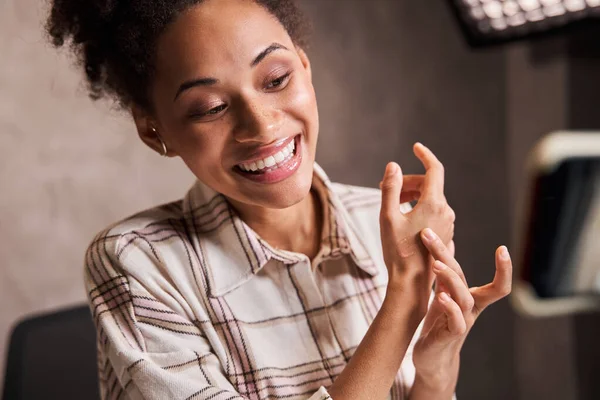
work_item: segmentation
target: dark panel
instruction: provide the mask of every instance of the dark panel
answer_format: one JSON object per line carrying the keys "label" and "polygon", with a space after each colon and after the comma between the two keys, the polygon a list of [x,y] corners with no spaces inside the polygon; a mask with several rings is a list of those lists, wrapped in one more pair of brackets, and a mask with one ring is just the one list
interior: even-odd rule
{"label": "dark panel", "polygon": [[[302,4],[314,23],[314,38],[309,51],[320,108],[321,134],[317,160],[335,181],[377,187],[387,161],[397,160],[407,174],[421,172],[421,167],[412,154],[411,145],[418,140],[431,147],[445,164],[447,171],[447,196],[457,215],[456,241],[459,259],[472,286],[491,281],[494,271],[493,256],[496,246],[508,242],[509,232],[505,122],[505,85],[503,48],[474,52],[467,47],[445,2],[365,0],[325,1],[303,0]],[[473,329],[463,351],[458,397],[465,399],[507,399],[516,397],[513,363],[514,352],[513,313],[504,301],[487,310]]]}

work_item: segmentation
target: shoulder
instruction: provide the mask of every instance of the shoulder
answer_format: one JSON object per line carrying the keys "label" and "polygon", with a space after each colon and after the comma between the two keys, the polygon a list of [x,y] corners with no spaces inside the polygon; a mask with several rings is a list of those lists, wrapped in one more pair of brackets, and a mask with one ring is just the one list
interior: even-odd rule
{"label": "shoulder", "polygon": [[86,250],[85,259],[86,271],[104,269],[104,276],[119,275],[123,273],[123,267],[120,261],[133,253],[137,255],[140,261],[150,261],[140,256],[144,254],[153,258],[158,258],[155,244],[181,234],[184,217],[182,209],[182,201],[180,200],[144,210],[111,225],[99,232],[94,238]]}
{"label": "shoulder", "polygon": [[[205,282],[201,276],[197,282],[195,274],[199,265],[189,234],[188,223],[189,216],[182,207],[183,201],[177,201],[143,211],[122,220],[106,228],[95,237],[87,249],[84,261],[84,283],[90,304],[97,310],[98,304],[105,306],[134,301],[134,314],[139,313],[138,303],[145,302],[152,308],[157,309],[165,305],[171,310],[184,314],[189,300],[199,298],[205,294],[199,292],[199,282]],[[189,296],[182,296],[181,293],[193,293]]]}

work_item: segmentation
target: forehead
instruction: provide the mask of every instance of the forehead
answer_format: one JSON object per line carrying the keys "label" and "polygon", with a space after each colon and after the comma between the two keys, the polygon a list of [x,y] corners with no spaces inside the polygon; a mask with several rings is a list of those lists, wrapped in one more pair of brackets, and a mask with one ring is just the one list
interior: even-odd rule
{"label": "forehead", "polygon": [[202,72],[208,74],[229,68],[249,67],[251,60],[261,51],[273,42],[277,42],[292,47],[292,42],[284,28],[275,17],[264,8],[251,0],[205,0],[198,5],[191,7],[182,13],[167,29],[159,39],[157,46],[157,72],[178,75]]}

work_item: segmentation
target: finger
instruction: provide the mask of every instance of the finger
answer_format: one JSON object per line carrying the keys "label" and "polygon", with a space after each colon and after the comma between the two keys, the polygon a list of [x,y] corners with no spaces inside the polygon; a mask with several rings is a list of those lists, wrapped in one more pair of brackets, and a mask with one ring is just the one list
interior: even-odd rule
{"label": "finger", "polygon": [[430,283],[430,287],[433,287],[434,292],[438,292],[441,287],[441,284],[436,279],[435,273],[433,273],[433,267],[435,260],[431,255],[430,253],[428,256],[428,275],[427,275],[429,280],[428,282]]}
{"label": "finger", "polygon": [[440,238],[429,227],[421,231],[421,238],[423,243],[432,256],[437,260],[439,260],[451,269],[463,280],[464,284],[468,286],[465,276],[460,266],[448,248],[444,244]]}
{"label": "finger", "polygon": [[423,333],[428,333],[436,322],[439,317],[444,315],[444,309],[440,303],[437,298],[437,293],[432,295],[428,310],[426,315],[425,313],[425,318],[423,321]]}
{"label": "finger", "polygon": [[425,174],[420,174],[418,175],[403,175],[403,191],[410,191],[421,192],[425,179]]}
{"label": "finger", "polygon": [[439,301],[444,310],[444,313],[447,319],[448,331],[453,335],[462,335],[466,333],[467,327],[465,319],[462,311],[458,304],[446,293],[442,291],[438,296]]}
{"label": "finger", "polygon": [[454,258],[455,256],[455,242],[452,240],[451,240],[448,246],[448,251],[450,255]]}
{"label": "finger", "polygon": [[506,296],[511,292],[512,284],[512,264],[508,250],[505,246],[500,246],[496,251],[495,257],[496,261],[496,269],[493,281],[490,283],[481,287],[473,288],[471,291],[475,301],[475,309],[478,313],[482,311],[488,306]]}
{"label": "finger", "polygon": [[421,193],[417,191],[404,191],[404,189],[401,193],[400,198],[400,203],[405,203],[414,201],[418,201],[420,199]]}
{"label": "finger", "polygon": [[387,164],[383,180],[380,185],[382,193],[382,201],[380,217],[382,219],[393,219],[401,213],[399,205],[400,194],[401,194],[403,181],[401,169],[398,164],[394,162],[391,162]]}
{"label": "finger", "polygon": [[[418,201],[420,197],[421,193],[422,186],[424,181],[425,175],[402,175],[402,190],[400,196],[399,202],[404,203],[414,201]],[[381,187],[383,182],[380,182],[380,189]]]}
{"label": "finger", "polygon": [[413,148],[414,154],[421,162],[425,168],[426,172],[422,190],[422,199],[430,200],[442,197],[444,192],[444,168],[442,164],[433,153],[426,147],[420,143],[416,143]]}
{"label": "finger", "polygon": [[468,287],[459,276],[459,275],[439,260],[436,260],[434,264],[433,269],[436,275],[436,279],[440,282],[451,296],[454,301],[459,305],[462,311],[466,312],[470,312],[474,305],[474,299]]}
{"label": "finger", "polygon": [[441,304],[437,299],[437,297],[435,297],[432,302],[425,316],[422,330],[422,334],[428,334],[436,323],[439,318],[444,316],[444,309]]}
{"label": "finger", "polygon": [[[448,291],[446,287],[444,285],[440,280],[435,279],[435,274],[433,274],[434,276],[435,285],[434,290],[435,293],[438,293],[442,291]],[[431,269],[433,272],[433,262],[431,265]]]}

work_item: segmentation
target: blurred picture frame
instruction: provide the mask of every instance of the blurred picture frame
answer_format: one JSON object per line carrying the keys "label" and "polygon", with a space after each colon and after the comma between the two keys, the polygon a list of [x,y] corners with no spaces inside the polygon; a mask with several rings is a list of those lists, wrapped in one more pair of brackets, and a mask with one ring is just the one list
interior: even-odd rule
{"label": "blurred picture frame", "polygon": [[600,132],[558,131],[542,137],[530,152],[525,169],[526,187],[515,225],[514,247],[517,251],[514,260],[513,289],[511,301],[515,309],[521,314],[532,317],[543,317],[591,312],[600,309]]}

